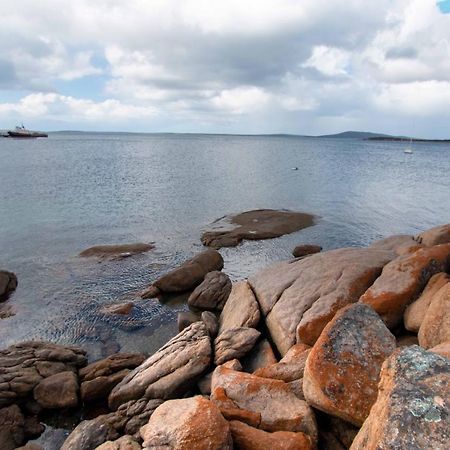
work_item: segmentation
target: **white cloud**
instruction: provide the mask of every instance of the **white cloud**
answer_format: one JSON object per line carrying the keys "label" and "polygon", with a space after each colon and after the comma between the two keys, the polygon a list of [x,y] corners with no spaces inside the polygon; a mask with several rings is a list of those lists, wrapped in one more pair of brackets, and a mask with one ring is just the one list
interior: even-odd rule
{"label": "white cloud", "polygon": [[314,68],[325,75],[330,76],[335,76],[346,75],[351,56],[350,52],[338,48],[334,48],[321,45],[319,46],[315,46],[312,50],[312,54],[308,60],[302,64],[302,67],[309,67]]}

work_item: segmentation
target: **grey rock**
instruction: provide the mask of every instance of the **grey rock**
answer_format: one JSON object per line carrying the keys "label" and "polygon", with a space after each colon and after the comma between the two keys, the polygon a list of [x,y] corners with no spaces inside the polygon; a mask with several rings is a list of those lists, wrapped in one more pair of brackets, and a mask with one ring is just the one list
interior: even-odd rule
{"label": "grey rock", "polygon": [[215,338],[217,336],[219,327],[218,320],[216,316],[216,315],[209,311],[203,311],[201,315],[201,319],[205,324],[209,334],[211,338]]}
{"label": "grey rock", "polygon": [[245,355],[253,348],[261,333],[254,328],[240,327],[226,330],[217,337],[214,342],[215,360],[215,364],[219,365],[233,359],[238,359]]}
{"label": "grey rock", "polygon": [[232,286],[231,280],[229,278],[225,273],[218,271],[208,272],[201,284],[197,286],[188,299],[189,306],[204,310],[222,310],[224,305],[230,294]]}

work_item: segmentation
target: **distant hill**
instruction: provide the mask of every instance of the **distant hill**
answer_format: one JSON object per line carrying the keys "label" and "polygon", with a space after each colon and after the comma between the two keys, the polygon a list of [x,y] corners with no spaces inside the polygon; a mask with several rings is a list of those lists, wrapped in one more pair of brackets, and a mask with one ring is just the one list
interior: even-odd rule
{"label": "distant hill", "polygon": [[360,139],[381,138],[379,137],[386,138],[393,138],[395,137],[386,134],[369,132],[351,131],[346,131],[340,133],[334,134],[315,136],[322,138],[331,138],[354,139]]}

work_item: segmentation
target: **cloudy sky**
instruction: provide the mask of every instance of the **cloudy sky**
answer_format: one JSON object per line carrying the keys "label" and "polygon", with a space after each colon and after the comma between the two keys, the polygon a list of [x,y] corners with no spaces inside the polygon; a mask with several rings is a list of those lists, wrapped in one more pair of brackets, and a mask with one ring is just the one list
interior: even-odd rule
{"label": "cloudy sky", "polygon": [[50,130],[64,129],[172,132],[270,133],[320,134],[351,130],[364,130],[429,137],[450,137],[450,0],[376,0],[117,0],[0,0],[0,128],[9,128],[22,121],[31,128]]}

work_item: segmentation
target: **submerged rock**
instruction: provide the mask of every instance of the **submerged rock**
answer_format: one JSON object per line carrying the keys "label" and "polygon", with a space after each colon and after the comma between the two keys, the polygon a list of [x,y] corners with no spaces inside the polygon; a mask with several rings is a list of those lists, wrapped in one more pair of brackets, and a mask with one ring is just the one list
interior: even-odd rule
{"label": "submerged rock", "polygon": [[382,368],[378,397],[367,418],[352,444],[351,450],[361,450],[396,449],[400,450],[423,449],[446,449],[450,440],[450,418],[449,409],[450,387],[450,360],[424,350],[417,346],[412,346],[395,352],[392,356],[385,361]]}
{"label": "submerged rock", "polygon": [[[285,211],[281,211],[265,209],[244,212],[233,216],[220,219],[223,221],[228,218],[227,226],[219,229],[216,221],[214,230],[207,231],[202,235],[201,240],[204,245],[216,248],[237,246],[243,239],[252,240],[271,239],[295,232],[304,228],[314,225],[314,216],[304,213]],[[230,229],[230,225],[235,227]]]}
{"label": "submerged rock", "polygon": [[233,443],[228,422],[224,419],[217,407],[213,403],[201,396],[167,401],[156,409],[149,421],[141,430],[143,441],[143,449],[192,450],[233,450]]}
{"label": "submerged rock", "polygon": [[0,301],[4,299],[12,292],[16,289],[18,284],[17,277],[14,273],[8,271],[0,270]]}
{"label": "submerged rock", "polygon": [[147,252],[155,248],[153,244],[139,243],[134,243],[132,244],[104,245],[94,246],[87,249],[83,251],[78,255],[81,257],[95,257],[101,259],[121,259],[130,256],[138,254]]}
{"label": "submerged rock", "polygon": [[207,274],[201,284],[197,286],[188,299],[189,306],[204,310],[222,310],[230,294],[232,286],[231,280],[229,278],[225,273],[218,271],[212,271]]}
{"label": "submerged rock", "polygon": [[327,413],[341,418],[357,426],[363,423],[377,397],[379,375],[383,362],[395,349],[395,339],[378,315],[369,306],[358,303],[344,308],[338,312],[334,318],[325,328],[309,354],[306,363],[303,382],[303,391],[306,399],[309,404]]}
{"label": "submerged rock", "polygon": [[198,254],[184,263],[179,267],[172,270],[158,279],[147,289],[140,295],[144,298],[149,298],[157,296],[162,293],[172,293],[188,291],[193,289],[201,283],[209,272],[222,270],[223,266],[223,259],[219,252],[215,250],[208,250]]}

